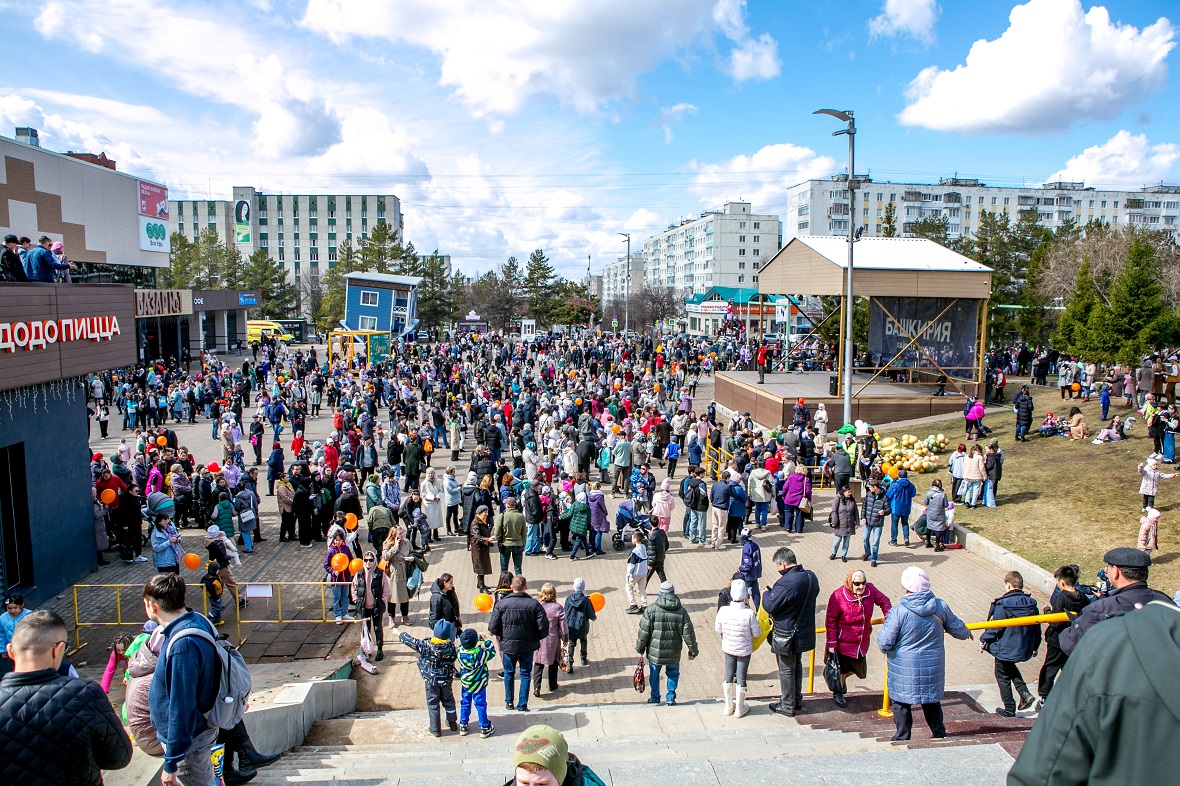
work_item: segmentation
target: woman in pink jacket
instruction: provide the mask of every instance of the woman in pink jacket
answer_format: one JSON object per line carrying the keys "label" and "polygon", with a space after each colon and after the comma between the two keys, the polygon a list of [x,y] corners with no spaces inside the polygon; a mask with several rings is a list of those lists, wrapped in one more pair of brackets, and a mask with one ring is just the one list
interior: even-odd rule
{"label": "woman in pink jacket", "polygon": [[846,679],[853,674],[864,680],[867,674],[866,654],[868,650],[875,607],[881,607],[883,617],[888,614],[892,604],[887,596],[869,582],[864,571],[856,570],[847,574],[844,584],[833,592],[828,601],[826,619],[827,653],[835,652],[839,661],[841,689],[833,694],[833,700],[838,706],[845,707]]}
{"label": "woman in pink jacket", "polygon": [[674,507],[674,498],[670,492],[670,481],[666,478],[661,484],[660,488],[653,497],[652,516],[655,520],[655,524],[666,533],[669,531],[670,522]]}

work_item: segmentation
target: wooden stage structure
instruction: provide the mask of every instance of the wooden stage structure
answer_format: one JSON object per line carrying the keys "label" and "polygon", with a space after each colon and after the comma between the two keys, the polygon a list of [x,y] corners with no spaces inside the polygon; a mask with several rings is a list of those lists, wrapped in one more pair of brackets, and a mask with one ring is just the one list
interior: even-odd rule
{"label": "wooden stage structure", "polygon": [[[750,412],[756,422],[767,428],[791,424],[794,405],[801,396],[814,415],[819,403],[824,404],[829,416],[829,433],[834,433],[842,424],[842,397],[829,395],[829,379],[835,372],[774,373],[766,375],[766,384],[758,385],[758,373],[753,371],[723,371],[715,374],[715,400],[738,413]],[[938,387],[878,382],[868,386],[853,398],[853,420],[863,420],[873,425],[937,415],[960,415],[966,399],[948,385],[947,396],[935,396]],[[854,380],[861,382],[869,380],[871,373],[854,374]]]}

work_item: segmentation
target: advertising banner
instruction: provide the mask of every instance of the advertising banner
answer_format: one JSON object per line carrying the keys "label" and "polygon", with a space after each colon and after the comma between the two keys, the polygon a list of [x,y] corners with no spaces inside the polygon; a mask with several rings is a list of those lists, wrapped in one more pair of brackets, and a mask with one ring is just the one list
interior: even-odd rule
{"label": "advertising banner", "polygon": [[368,364],[373,365],[388,357],[390,353],[390,334],[374,334],[369,336],[369,353]]}
{"label": "advertising banner", "polygon": [[[958,377],[973,378],[974,374],[969,370],[977,367],[976,351],[979,301],[936,298],[908,298],[882,297],[870,300],[869,317],[869,349],[873,357],[873,365],[883,365],[891,360],[895,368],[931,367],[931,359]],[[921,332],[915,346],[905,347]],[[926,354],[918,350],[917,345],[922,347]]]}
{"label": "advertising banner", "polygon": [[170,245],[167,219],[160,219],[139,215],[139,249],[145,251],[166,253],[170,252]]}
{"label": "advertising banner", "polygon": [[168,203],[168,191],[166,187],[161,185],[144,181],[138,181],[139,205],[139,215],[160,219],[167,222],[169,218]]}
{"label": "advertising banner", "polygon": [[235,242],[241,244],[247,244],[251,243],[251,232],[250,203],[246,200],[237,200],[234,207],[235,229]]}

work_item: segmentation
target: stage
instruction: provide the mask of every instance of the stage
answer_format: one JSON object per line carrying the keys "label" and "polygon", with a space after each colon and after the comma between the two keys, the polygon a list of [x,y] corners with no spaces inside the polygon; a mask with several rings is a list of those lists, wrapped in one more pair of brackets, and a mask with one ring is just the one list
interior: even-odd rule
{"label": "stage", "polygon": [[[843,399],[829,394],[829,379],[835,372],[774,373],[766,375],[766,383],[759,386],[757,371],[725,371],[716,373],[714,398],[720,404],[738,413],[750,412],[756,422],[767,428],[791,423],[793,406],[801,396],[813,413],[822,402],[829,416],[828,430],[831,434],[842,426]],[[881,377],[861,390],[872,375],[868,373],[858,373],[853,376],[852,418],[875,424],[914,419],[934,415],[960,415],[966,399],[948,384],[946,396],[934,396],[937,386],[898,384],[882,381]]]}

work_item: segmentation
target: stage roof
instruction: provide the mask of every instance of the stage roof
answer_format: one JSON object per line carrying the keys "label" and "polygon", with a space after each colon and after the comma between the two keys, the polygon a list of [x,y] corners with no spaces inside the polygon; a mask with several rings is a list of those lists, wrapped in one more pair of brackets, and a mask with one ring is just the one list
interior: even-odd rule
{"label": "stage roof", "polygon": [[[863,238],[855,243],[854,274],[855,296],[989,298],[991,286],[991,269],[930,240],[914,238]],[[847,259],[847,239],[838,237],[796,237],[775,255],[759,273],[759,291],[764,294],[841,295]]]}

